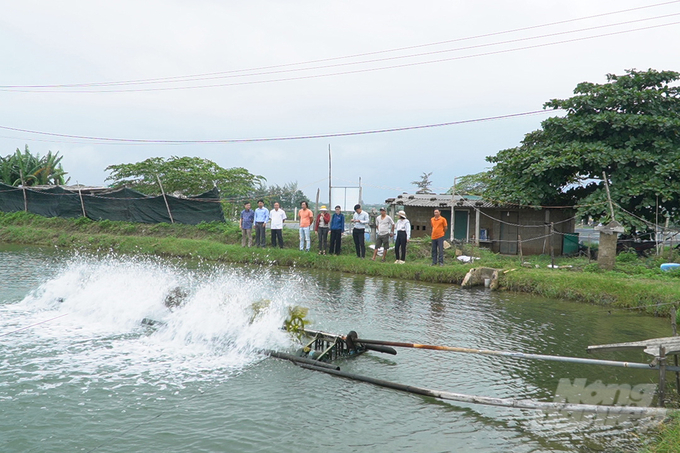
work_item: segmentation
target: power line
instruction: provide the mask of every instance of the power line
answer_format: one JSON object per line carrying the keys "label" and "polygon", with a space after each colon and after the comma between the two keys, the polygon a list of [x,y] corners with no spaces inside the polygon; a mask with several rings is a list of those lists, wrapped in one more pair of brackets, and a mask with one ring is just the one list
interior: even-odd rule
{"label": "power line", "polygon": [[[507,53],[539,48],[636,32],[680,24],[680,21],[644,27],[563,40],[526,46],[474,54],[392,65],[336,72],[260,80],[249,80],[237,82],[165,87],[149,88],[101,89],[80,89],[64,91],[57,86],[50,86],[46,88],[35,86],[41,89],[17,88],[10,86],[0,87],[0,91],[11,92],[49,93],[54,92],[85,93],[115,93],[138,92],[168,91],[236,86],[302,80],[379,71],[446,62]],[[268,75],[286,72],[328,68],[353,64],[363,64],[373,62],[369,61],[357,62],[294,70],[274,71],[270,73],[249,74],[245,76]],[[452,51],[462,49],[454,49],[420,54],[415,54],[410,56],[392,57],[374,61],[374,62],[405,58]],[[520,39],[492,44],[487,44],[468,47],[473,48],[523,41],[537,38],[520,38]],[[577,32],[642,21],[647,19],[641,19],[617,24],[592,27],[588,29],[577,30]],[[555,33],[547,36],[553,36],[575,32],[575,31]],[[653,18],[677,16],[679,13]]]}
{"label": "power line", "polygon": [[[612,15],[625,13],[674,4],[680,2],[679,0],[665,2],[632,8],[565,20],[496,32],[423,44],[336,57],[312,60],[301,62],[257,67],[253,68],[178,76],[129,80],[125,81],[77,83],[67,84],[33,85],[0,85],[0,89],[37,88],[66,88],[106,86],[114,86],[156,83],[181,82],[200,80],[207,78],[218,78],[227,74],[232,74],[304,65],[383,54],[453,43],[520,32],[591,19]],[[536,39],[535,37],[525,39]]]}
{"label": "power line", "polygon": [[0,129],[46,136],[101,142],[108,144],[124,143],[137,144],[162,144],[166,145],[189,144],[220,144],[237,143],[283,141],[331,138],[388,133],[465,124],[512,118],[554,112],[554,110],[537,110],[526,112],[502,115],[472,119],[421,125],[348,132],[277,137],[233,139],[199,140],[134,139],[74,135],[30,130],[4,126],[0,126]]}

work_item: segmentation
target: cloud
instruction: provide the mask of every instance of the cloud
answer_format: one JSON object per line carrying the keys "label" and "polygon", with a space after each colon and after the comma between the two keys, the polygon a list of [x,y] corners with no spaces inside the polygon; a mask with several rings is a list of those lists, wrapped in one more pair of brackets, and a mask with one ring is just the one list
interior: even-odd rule
{"label": "cloud", "polygon": [[[258,70],[267,74],[204,80],[201,84],[244,83],[249,84],[184,90],[117,93],[34,93],[0,92],[0,125],[77,135],[162,139],[216,139],[265,137],[363,130],[452,121],[539,109],[550,98],[569,96],[576,84],[583,81],[604,82],[606,73],[621,73],[628,68],[678,69],[676,55],[661,44],[676,41],[678,25],[513,52],[518,47],[672,22],[670,18],[524,42],[504,44],[391,61],[296,72],[275,72],[300,68],[289,66]],[[68,1],[60,2],[28,1],[5,4],[0,21],[0,86],[134,80],[261,68],[465,38],[642,6],[637,1],[505,2],[388,1],[327,3],[256,1],[250,2],[180,1]],[[487,165],[483,157],[518,144],[524,134],[539,127],[541,116],[387,135],[258,144],[170,146],[123,146],[44,143],[27,134],[0,134],[0,154],[7,154],[27,143],[33,151],[61,150],[70,175],[84,184],[103,184],[106,164],[137,161],[151,156],[200,155],[226,166],[243,166],[277,184],[298,181],[303,187],[326,176],[328,143],[334,148],[334,169],[339,178],[365,181],[364,200],[378,203],[395,193],[383,187],[412,189],[409,183],[425,171],[431,171],[435,187],[449,187],[454,176],[482,171]],[[487,44],[680,12],[675,4],[529,30],[363,57],[369,59]],[[330,76],[326,74],[455,56],[470,58],[390,69]],[[281,82],[252,83],[284,78],[316,76]],[[316,67],[347,62],[355,59],[319,62]],[[499,49],[506,53],[474,56]],[[183,82],[178,85],[193,86],[200,82]]]}

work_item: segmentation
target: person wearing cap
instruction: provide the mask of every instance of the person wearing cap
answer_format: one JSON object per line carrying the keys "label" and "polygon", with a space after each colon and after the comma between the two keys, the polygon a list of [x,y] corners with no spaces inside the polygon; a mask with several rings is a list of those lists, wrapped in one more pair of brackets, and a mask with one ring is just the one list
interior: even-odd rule
{"label": "person wearing cap", "polygon": [[389,240],[394,234],[394,227],[395,223],[391,217],[387,215],[385,207],[380,207],[380,215],[376,219],[377,239],[376,237],[375,247],[372,259],[374,261],[380,248],[383,247],[382,262],[386,261],[387,252],[389,248]]}
{"label": "person wearing cap", "polygon": [[326,252],[328,244],[327,240],[331,218],[330,214],[329,214],[325,205],[322,205],[316,219],[315,230],[318,234],[319,244],[319,255],[326,255]]}
{"label": "person wearing cap", "polygon": [[407,242],[410,241],[411,229],[410,221],[407,218],[405,211],[401,210],[397,213],[398,219],[395,226],[396,234],[395,246],[396,264],[405,264],[406,246]]}
{"label": "person wearing cap", "polygon": [[342,234],[344,230],[345,226],[345,216],[341,213],[341,208],[338,204],[335,208],[335,213],[332,215],[330,225],[330,254],[340,255],[341,251],[341,242]]}
{"label": "person wearing cap", "polygon": [[353,225],[353,237],[355,245],[357,257],[360,258],[365,258],[365,237],[364,237],[366,226],[370,221],[368,213],[362,210],[361,204],[357,204],[353,207],[355,212],[351,221]]}
{"label": "person wearing cap", "polygon": [[443,247],[444,239],[448,226],[446,219],[441,216],[440,210],[436,209],[434,211],[434,217],[431,218],[431,224],[432,230],[431,234],[432,244],[432,248],[431,252],[432,256],[432,265],[434,266],[438,264],[443,267],[443,255],[444,249]]}

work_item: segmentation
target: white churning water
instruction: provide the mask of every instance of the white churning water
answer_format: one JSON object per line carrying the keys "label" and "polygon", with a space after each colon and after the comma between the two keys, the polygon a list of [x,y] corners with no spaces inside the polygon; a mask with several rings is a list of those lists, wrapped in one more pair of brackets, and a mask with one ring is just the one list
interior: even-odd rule
{"label": "white churning water", "polygon": [[[0,313],[0,335],[46,320],[52,320],[11,334],[15,351],[20,343],[25,350],[22,356],[22,379],[64,382],[64,375],[85,382],[138,375],[178,385],[194,379],[223,379],[262,358],[256,351],[263,348],[284,348],[289,346],[289,337],[279,329],[296,298],[295,279],[271,279],[267,269],[253,271],[218,268],[208,272],[191,270],[156,260],[115,257],[97,258],[81,256],[70,259],[55,276],[30,293],[19,303],[4,305]],[[165,305],[166,298],[178,294],[182,300],[181,306],[170,309]],[[254,317],[253,303],[270,300],[269,306]],[[151,326],[141,324],[145,318],[162,322]]]}

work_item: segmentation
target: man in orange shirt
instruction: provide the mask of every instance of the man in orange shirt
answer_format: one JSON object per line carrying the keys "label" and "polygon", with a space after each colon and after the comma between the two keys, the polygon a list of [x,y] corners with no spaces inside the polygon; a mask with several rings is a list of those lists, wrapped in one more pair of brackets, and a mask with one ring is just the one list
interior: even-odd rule
{"label": "man in orange shirt", "polygon": [[444,239],[448,226],[446,219],[441,216],[440,210],[436,209],[434,211],[434,217],[431,218],[431,226],[432,230],[431,234],[432,244],[431,250],[432,258],[432,265],[434,266],[438,264],[441,266],[443,265],[443,253],[444,249],[443,247]]}
{"label": "man in orange shirt", "polygon": [[300,251],[304,251],[309,252],[311,243],[310,231],[310,227],[314,220],[314,215],[312,211],[308,209],[308,205],[306,201],[301,201],[301,208],[298,213],[299,223],[300,246]]}

